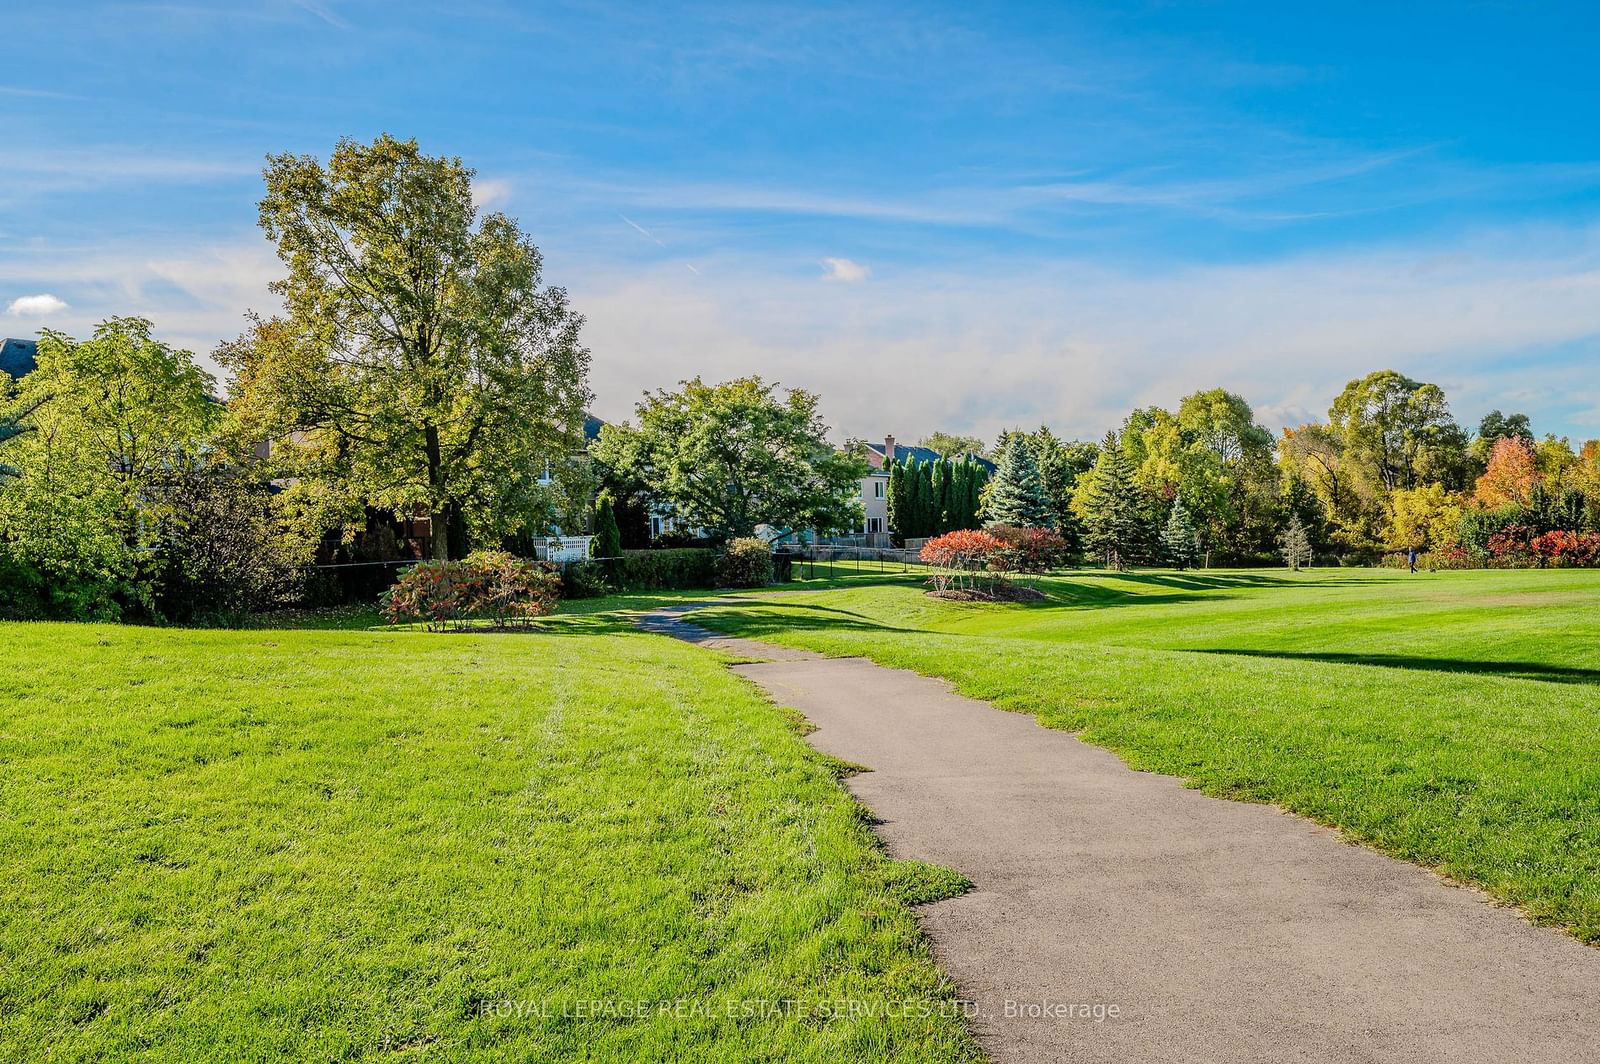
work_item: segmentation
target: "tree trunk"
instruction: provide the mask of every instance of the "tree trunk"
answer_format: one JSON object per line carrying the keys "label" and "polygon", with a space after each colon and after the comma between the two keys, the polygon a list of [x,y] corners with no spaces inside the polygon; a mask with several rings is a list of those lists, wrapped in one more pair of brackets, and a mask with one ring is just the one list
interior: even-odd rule
{"label": "tree trunk", "polygon": [[438,428],[433,425],[425,425],[424,430],[425,451],[428,470],[428,480],[432,501],[430,505],[430,524],[431,554],[434,560],[442,561],[450,558],[450,509],[439,501],[443,498],[443,480],[442,459]]}

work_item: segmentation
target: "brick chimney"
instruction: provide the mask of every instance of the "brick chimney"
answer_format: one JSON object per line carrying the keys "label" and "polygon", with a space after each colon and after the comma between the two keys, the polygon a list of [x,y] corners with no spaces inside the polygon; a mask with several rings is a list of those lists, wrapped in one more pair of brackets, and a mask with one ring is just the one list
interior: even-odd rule
{"label": "brick chimney", "polygon": [[884,463],[885,466],[894,459],[895,453],[895,438],[892,434],[885,437]]}

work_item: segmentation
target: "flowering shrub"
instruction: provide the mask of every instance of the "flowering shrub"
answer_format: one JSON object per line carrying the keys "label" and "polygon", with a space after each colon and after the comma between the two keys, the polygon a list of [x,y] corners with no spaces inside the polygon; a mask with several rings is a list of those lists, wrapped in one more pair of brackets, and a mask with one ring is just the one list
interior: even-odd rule
{"label": "flowering shrub", "polygon": [[1600,560],[1600,533],[1556,530],[1544,533],[1534,538],[1530,544],[1531,549],[1542,565],[1551,562],[1563,566],[1591,566]]}
{"label": "flowering shrub", "polygon": [[992,562],[990,567],[1029,573],[1039,573],[1067,564],[1067,545],[1062,536],[1050,529],[1003,526],[995,526],[986,530],[1005,546],[997,565]]}
{"label": "flowering shrub", "polygon": [[989,531],[979,530],[958,530],[929,540],[918,555],[924,563],[935,568],[929,579],[936,591],[969,590],[974,588],[981,574],[989,573],[988,582],[993,582],[995,572],[1006,568],[1005,555],[1008,549],[1007,543]]}
{"label": "flowering shrub", "polygon": [[499,551],[477,551],[461,561],[425,562],[408,567],[385,594],[382,606],[390,623],[422,622],[430,631],[459,630],[486,619],[496,628],[528,626],[535,618],[552,612],[560,597],[561,579],[552,567]]}
{"label": "flowering shrub", "polygon": [[768,544],[759,538],[738,538],[732,540],[716,562],[716,572],[719,585],[730,587],[763,587],[773,583],[774,574],[772,556]]}

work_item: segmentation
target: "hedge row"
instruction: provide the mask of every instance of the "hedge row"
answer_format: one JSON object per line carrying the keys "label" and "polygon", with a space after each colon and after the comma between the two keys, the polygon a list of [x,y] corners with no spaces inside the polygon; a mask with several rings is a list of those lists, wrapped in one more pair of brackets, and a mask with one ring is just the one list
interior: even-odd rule
{"label": "hedge row", "polygon": [[717,586],[716,553],[708,548],[678,548],[671,549],[624,551],[622,557],[591,563],[601,567],[609,585],[622,590],[664,590],[709,588]]}

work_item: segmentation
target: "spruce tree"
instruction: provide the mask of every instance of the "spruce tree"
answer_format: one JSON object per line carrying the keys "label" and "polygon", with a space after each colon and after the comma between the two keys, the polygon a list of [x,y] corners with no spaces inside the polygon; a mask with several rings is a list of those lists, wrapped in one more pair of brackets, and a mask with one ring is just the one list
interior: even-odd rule
{"label": "spruce tree", "polygon": [[1102,560],[1107,567],[1120,569],[1143,554],[1147,543],[1140,493],[1133,479],[1132,470],[1114,434],[1108,432],[1094,468],[1080,479],[1073,497],[1072,509],[1084,524],[1084,548]]}
{"label": "spruce tree", "polygon": [[1007,439],[1000,458],[989,500],[989,525],[996,526],[1032,527],[1049,527],[1049,511],[1038,469],[1029,446],[1021,434],[1012,434]]}
{"label": "spruce tree", "polygon": [[1169,562],[1180,570],[1191,567],[1197,562],[1198,548],[1196,532],[1181,498],[1175,498],[1161,538],[1163,550]]}

